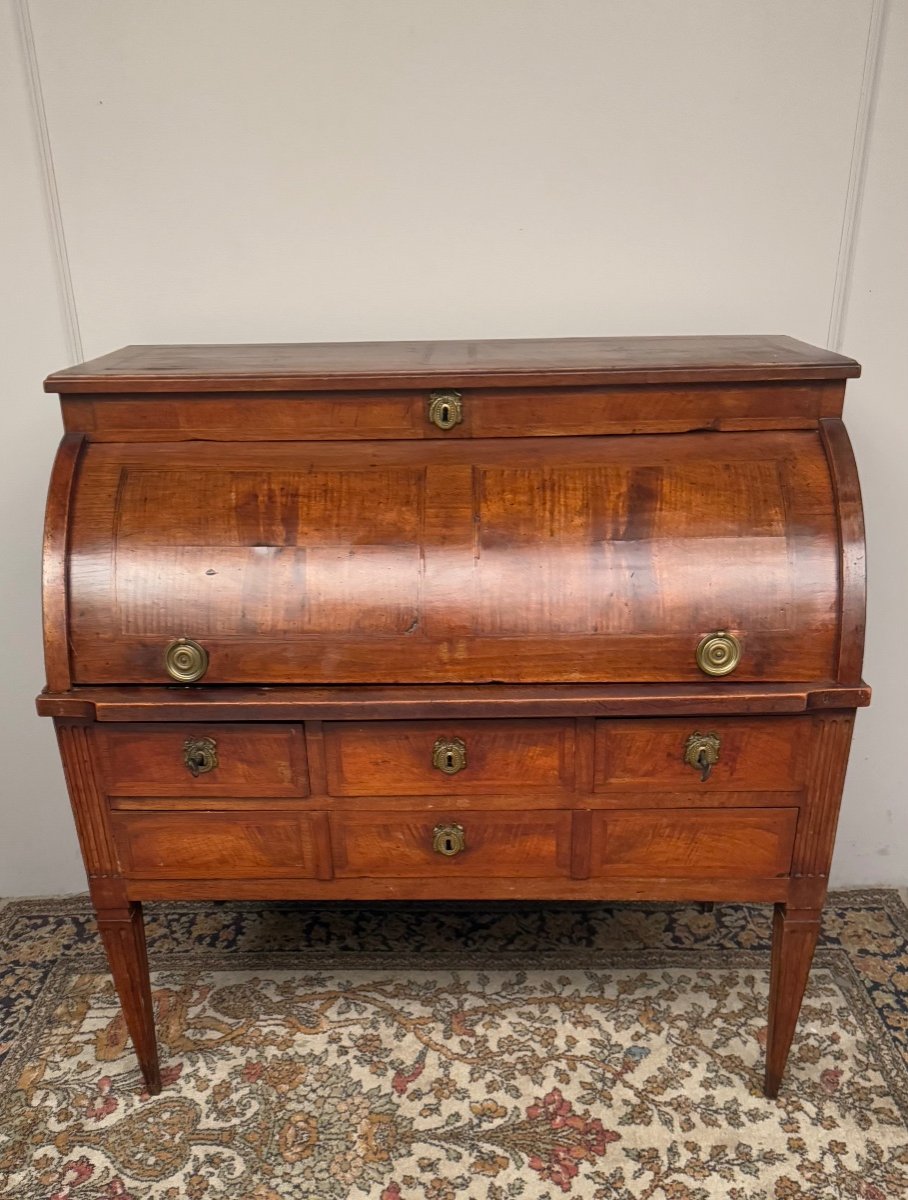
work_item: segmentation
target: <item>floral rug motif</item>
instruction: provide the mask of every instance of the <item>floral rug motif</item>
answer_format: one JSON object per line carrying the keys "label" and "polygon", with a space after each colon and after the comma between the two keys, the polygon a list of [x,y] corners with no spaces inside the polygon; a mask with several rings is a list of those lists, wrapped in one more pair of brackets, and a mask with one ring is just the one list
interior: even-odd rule
{"label": "floral rug motif", "polygon": [[782,1093],[771,1102],[761,1092],[768,980],[769,908],[728,905],[706,914],[697,906],[387,905],[373,908],[218,904],[147,905],[146,912],[165,1089],[157,1098],[145,1094],[85,899],[17,901],[0,907],[0,1196],[5,1200],[520,1200],[797,1200],[824,1197],[887,1200],[908,1196],[908,912],[894,891],[843,892],[832,897]]}

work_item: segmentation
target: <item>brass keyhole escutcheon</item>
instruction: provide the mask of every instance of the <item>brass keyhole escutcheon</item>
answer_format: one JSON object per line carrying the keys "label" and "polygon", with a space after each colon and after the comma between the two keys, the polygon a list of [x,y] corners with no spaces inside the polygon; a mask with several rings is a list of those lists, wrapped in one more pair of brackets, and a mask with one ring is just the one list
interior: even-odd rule
{"label": "brass keyhole escutcheon", "polygon": [[209,737],[197,738],[189,738],[184,742],[183,753],[184,764],[194,777],[210,772],[218,766],[218,759],[216,749],[216,741]]}
{"label": "brass keyhole escutcheon", "polygon": [[710,676],[724,676],[734,671],[740,661],[741,653],[741,643],[735,636],[724,631],[718,631],[702,638],[696,649],[696,661],[700,670]]}
{"label": "brass keyhole escutcheon", "polygon": [[165,652],[164,665],[169,675],[178,682],[189,683],[196,681],[206,673],[209,663],[208,653],[199,643],[187,638],[179,638],[170,644]]}
{"label": "brass keyhole escutcheon", "polygon": [[694,732],[686,740],[684,751],[684,761],[692,767],[701,771],[701,781],[706,782],[710,776],[712,768],[718,761],[720,748],[720,738],[714,733],[706,733]]}
{"label": "brass keyhole escutcheon", "polygon": [[465,835],[464,828],[459,824],[453,823],[451,824],[438,824],[433,831],[433,851],[449,857],[462,852],[465,848]]}
{"label": "brass keyhole escutcheon", "polygon": [[462,421],[463,417],[462,397],[459,392],[452,390],[431,392],[429,397],[428,414],[430,422],[440,429],[446,431],[451,429]]}
{"label": "brass keyhole escutcheon", "polygon": [[462,739],[456,737],[449,739],[439,738],[435,743],[432,756],[432,763],[433,767],[448,775],[453,775],[464,769],[467,765],[466,750],[465,744]]}

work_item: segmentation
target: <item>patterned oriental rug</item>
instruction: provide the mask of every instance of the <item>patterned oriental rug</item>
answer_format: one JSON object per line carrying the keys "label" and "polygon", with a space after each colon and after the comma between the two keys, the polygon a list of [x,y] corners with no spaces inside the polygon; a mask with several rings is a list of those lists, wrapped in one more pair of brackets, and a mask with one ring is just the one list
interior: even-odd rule
{"label": "patterned oriental rug", "polygon": [[146,909],[165,1091],[157,1098],[145,1096],[85,899],[11,901],[0,909],[0,1197],[21,1200],[313,1200],[351,1197],[375,1200],[558,1200],[564,1196],[598,1200],[798,1200],[803,1197],[893,1200],[908,1196],[908,913],[894,891],[864,891],[833,896],[781,1097],[769,1102],[760,1093],[769,961],[769,909],[728,905],[706,914],[696,906],[406,906],[323,909],[303,905],[157,904]]}

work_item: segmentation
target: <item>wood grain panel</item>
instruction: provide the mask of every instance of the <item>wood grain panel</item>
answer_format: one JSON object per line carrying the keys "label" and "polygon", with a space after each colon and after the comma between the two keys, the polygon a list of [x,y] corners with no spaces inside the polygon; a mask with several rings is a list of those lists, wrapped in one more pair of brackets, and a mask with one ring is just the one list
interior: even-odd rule
{"label": "wood grain panel", "polygon": [[789,871],[798,809],[766,808],[733,810],[682,809],[650,811],[643,810],[596,812],[592,818],[591,876],[598,876],[735,878],[784,875]]}
{"label": "wood grain panel", "polygon": [[90,445],[84,456],[73,521],[71,576],[74,662],[80,683],[166,682],[162,655],[169,639],[187,635],[203,643],[211,654],[207,683],[700,681],[693,653],[702,634],[722,627],[740,635],[745,650],[735,680],[828,679],[834,670],[838,535],[825,456],[816,432],[710,434],[708,457],[701,436],[542,439],[380,443]]}
{"label": "wood grain panel", "polygon": [[115,812],[111,819],[124,874],[136,878],[162,878],[234,879],[246,877],[275,878],[315,877],[320,874],[316,851],[316,836],[309,816],[225,813],[159,813]]}
{"label": "wood grain panel", "polygon": [[[524,795],[555,794],[572,790],[574,775],[574,726],[572,721],[530,721],[496,720],[484,722],[467,720],[458,722],[388,722],[380,721],[332,723],[323,724],[328,793],[337,796],[444,796],[519,793]],[[460,737],[466,745],[467,766],[455,775],[448,775],[431,765],[435,740]]]}
{"label": "wood grain panel", "polygon": [[[398,879],[460,876],[495,879],[566,876],[569,871],[571,851],[571,813],[562,811],[531,810],[521,813],[486,811],[463,813],[453,809],[432,815],[401,811],[330,813],[335,875],[340,878],[389,876]],[[433,850],[433,831],[436,825],[457,822],[464,829],[465,849],[450,858]]]}
{"label": "wood grain panel", "polygon": [[59,446],[50,478],[45,512],[43,549],[42,600],[45,669],[48,688],[65,691],[71,684],[69,653],[68,558],[71,509],[79,458],[85,440],[82,435],[67,433]]}
{"label": "wood grain panel", "polygon": [[[305,742],[301,725],[228,723],[151,725],[137,724],[97,726],[95,734],[109,796],[200,797],[295,797],[308,795]],[[210,771],[194,777],[184,761],[184,742],[205,737],[215,741],[218,765]]]}
{"label": "wood grain panel", "polygon": [[[705,793],[738,789],[745,790],[790,791],[802,786],[813,737],[813,727],[809,718],[803,721],[767,718],[691,719],[618,720],[597,722],[595,790],[671,791],[694,790]],[[685,742],[694,732],[713,733],[720,739],[719,759],[704,782],[699,771],[684,761]]]}
{"label": "wood grain panel", "polygon": [[866,557],[864,519],[859,478],[849,436],[842,420],[821,420],[820,428],[834,486],[841,558],[841,575],[839,597],[839,639],[837,680],[844,684],[860,682],[863,663],[866,614]]}
{"label": "wood grain panel", "polygon": [[636,388],[471,388],[463,393],[463,422],[445,432],[428,421],[428,389],[404,392],[296,393],[202,395],[142,397],[63,397],[62,406],[66,430],[84,432],[93,440],[142,441],[202,439],[219,441],[428,439],[433,440],[488,437],[563,436],[721,430],[815,428],[819,418],[841,414],[844,383],[819,381],[810,383],[742,384]]}

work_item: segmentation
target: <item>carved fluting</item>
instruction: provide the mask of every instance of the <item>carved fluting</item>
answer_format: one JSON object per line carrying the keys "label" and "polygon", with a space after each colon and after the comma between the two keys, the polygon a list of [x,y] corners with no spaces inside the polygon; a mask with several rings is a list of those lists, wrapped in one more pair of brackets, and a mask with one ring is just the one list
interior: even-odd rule
{"label": "carved fluting", "polygon": [[134,904],[114,914],[98,913],[98,926],[103,940],[116,990],[121,1003],[124,1017],[147,1088],[152,1095],[161,1091],[161,1080],[154,1026],[154,1014],[148,969],[147,955],[141,905]]}
{"label": "carved fluting", "polygon": [[806,805],[799,821],[793,856],[793,874],[801,876],[828,875],[831,860],[854,719],[853,713],[820,718],[815,722],[814,739],[808,772]]}
{"label": "carved fluting", "polygon": [[87,726],[58,724],[56,730],[66,780],[86,869],[89,875],[108,875],[118,872],[117,856],[108,821],[104,795],[95,774],[89,730]]}

